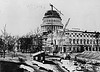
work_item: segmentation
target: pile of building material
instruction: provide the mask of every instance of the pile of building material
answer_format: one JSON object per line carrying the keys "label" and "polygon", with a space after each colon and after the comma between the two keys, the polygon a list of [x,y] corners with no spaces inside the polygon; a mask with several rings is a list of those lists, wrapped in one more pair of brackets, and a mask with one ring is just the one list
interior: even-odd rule
{"label": "pile of building material", "polygon": [[96,62],[100,63],[100,52],[98,51],[84,51],[83,53],[79,54],[76,55],[77,59],[84,60],[88,62],[88,61],[91,62]]}

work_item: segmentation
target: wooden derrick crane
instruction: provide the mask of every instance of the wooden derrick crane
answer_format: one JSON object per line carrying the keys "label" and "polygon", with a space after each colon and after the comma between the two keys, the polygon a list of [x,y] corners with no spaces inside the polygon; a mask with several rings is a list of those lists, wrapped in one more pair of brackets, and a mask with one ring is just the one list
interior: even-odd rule
{"label": "wooden derrick crane", "polygon": [[60,39],[58,43],[58,47],[57,50],[59,53],[60,48],[62,45],[62,43],[61,43],[65,33],[66,28],[70,20],[70,18],[69,18],[63,29],[62,33],[61,31]]}
{"label": "wooden derrick crane", "polygon": [[59,11],[59,14],[63,15],[63,13],[60,13],[62,12],[58,10],[55,6],[50,3],[51,9],[52,11],[54,7],[54,10],[55,8],[58,13]]}
{"label": "wooden derrick crane", "polygon": [[[53,33],[52,31],[51,34],[51,40],[52,52],[56,52],[56,47],[57,49],[56,45],[56,41],[53,42]],[[61,13],[62,12],[58,10],[55,6],[50,3],[51,8],[52,12],[54,9],[60,14],[58,15],[64,15]],[[52,24],[51,22],[52,27],[51,25],[52,28],[51,28],[53,32],[53,22]],[[51,13],[53,14],[53,12]]]}
{"label": "wooden derrick crane", "polygon": [[[62,39],[64,35],[66,28],[70,20],[70,18],[69,18],[63,29],[62,33],[61,31],[60,39],[58,43],[58,47],[55,49],[54,50],[54,51],[59,52],[59,48],[61,45]],[[60,12],[62,11],[60,11],[50,3],[51,9],[52,11],[53,9],[54,8],[60,15],[64,15]],[[53,37],[52,38],[51,36],[51,41],[53,46],[55,46],[55,44],[53,42]],[[53,35],[53,34],[52,32],[52,37]],[[52,26],[53,26],[53,25],[52,24]]]}
{"label": "wooden derrick crane", "polygon": [[[61,13],[62,12],[58,10],[55,6],[50,3],[51,9],[53,12],[53,7],[59,14],[64,15]],[[51,45],[54,45],[53,40],[53,32],[50,33],[52,34],[51,37]],[[53,23],[51,23],[52,27],[51,30],[53,31]]]}
{"label": "wooden derrick crane", "polygon": [[59,43],[59,45],[61,45],[62,39],[64,35],[66,28],[67,24],[68,25],[70,19],[70,17],[64,27],[60,37],[61,37]]}

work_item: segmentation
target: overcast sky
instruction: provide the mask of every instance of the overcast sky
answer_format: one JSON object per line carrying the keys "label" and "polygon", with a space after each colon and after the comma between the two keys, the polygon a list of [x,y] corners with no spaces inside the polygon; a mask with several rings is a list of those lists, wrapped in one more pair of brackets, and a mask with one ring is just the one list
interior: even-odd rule
{"label": "overcast sky", "polygon": [[[70,29],[75,28],[80,28],[80,30],[95,31],[100,31],[100,0],[0,0],[0,30],[2,30],[5,24],[6,24],[6,28],[7,32],[12,34],[15,35],[22,35],[27,33],[31,31],[35,32],[34,31],[38,26],[39,28],[41,23],[42,25],[42,19],[46,11],[51,9],[50,8],[49,3],[51,3],[59,10],[65,15],[63,17],[61,14],[62,19],[62,23],[65,25],[66,21],[67,23],[68,18],[72,18],[71,19],[67,27],[68,28]],[[0,32],[1,35],[1,31]]]}

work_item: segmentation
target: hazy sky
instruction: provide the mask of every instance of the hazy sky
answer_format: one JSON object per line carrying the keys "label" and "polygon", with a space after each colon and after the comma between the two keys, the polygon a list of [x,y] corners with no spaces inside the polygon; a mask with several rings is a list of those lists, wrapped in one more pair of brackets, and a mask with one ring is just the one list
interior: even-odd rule
{"label": "hazy sky", "polygon": [[[95,31],[100,31],[100,0],[0,0],[0,29],[2,30],[5,24],[7,25],[6,28],[8,33],[10,33],[14,35],[22,35],[27,33],[31,31],[35,32],[34,31],[38,26],[39,28],[41,23],[42,25],[42,19],[44,15],[45,12],[50,9],[49,3],[51,3],[59,10],[65,15],[63,17],[61,14],[62,19],[62,23],[65,25],[66,21],[67,23],[68,18],[72,18],[71,19],[67,28],[71,29],[72,28],[80,28],[80,30]],[[1,35],[1,30],[0,33]]]}

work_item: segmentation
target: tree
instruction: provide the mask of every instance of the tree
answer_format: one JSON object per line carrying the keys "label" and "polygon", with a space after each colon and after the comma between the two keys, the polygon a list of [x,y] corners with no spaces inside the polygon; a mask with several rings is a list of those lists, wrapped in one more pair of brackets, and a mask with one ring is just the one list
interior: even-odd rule
{"label": "tree", "polygon": [[38,26],[35,31],[34,29],[35,36],[36,35],[40,34],[40,30]]}
{"label": "tree", "polygon": [[43,37],[43,36],[41,32],[40,31],[39,26],[35,31],[34,41],[36,44],[35,43],[36,48],[36,52],[43,50],[42,49],[43,41],[42,43]]}
{"label": "tree", "polygon": [[15,47],[16,40],[15,36],[11,36],[11,35],[7,33],[6,29],[6,25],[5,25],[3,30],[1,30],[2,34],[2,44],[3,56],[5,59],[5,51],[9,51],[7,52],[12,51],[14,50],[14,45]]}
{"label": "tree", "polygon": [[17,41],[17,38],[14,36],[9,35],[7,40],[8,40],[7,46],[8,45],[7,47],[9,48],[7,48],[8,50],[9,51],[13,51],[14,53],[15,49],[15,45]]}
{"label": "tree", "polygon": [[39,28],[37,28],[34,33],[34,35],[32,31],[28,33],[24,36],[20,37],[18,41],[20,44],[21,53],[22,52],[28,52],[26,51],[33,52],[37,52],[42,50],[42,35]]}
{"label": "tree", "polygon": [[7,40],[6,40],[8,35],[6,31],[6,26],[5,24],[3,31],[1,29],[3,36],[2,36],[4,44],[2,48],[3,52],[3,56],[5,59],[5,54],[7,42]]}

